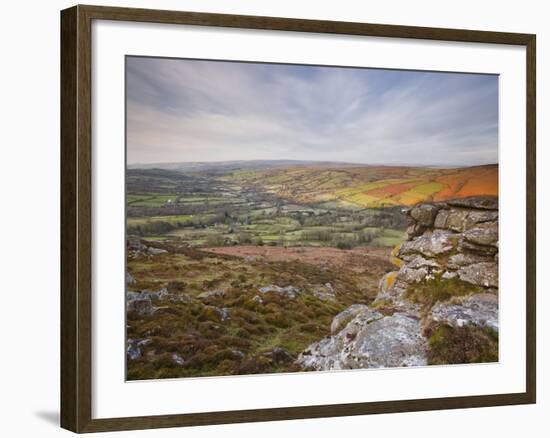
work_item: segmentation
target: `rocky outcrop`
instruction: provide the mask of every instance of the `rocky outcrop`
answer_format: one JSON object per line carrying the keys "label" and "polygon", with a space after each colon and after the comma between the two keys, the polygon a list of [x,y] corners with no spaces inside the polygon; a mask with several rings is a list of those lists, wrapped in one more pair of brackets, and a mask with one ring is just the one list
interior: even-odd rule
{"label": "rocky outcrop", "polygon": [[203,292],[198,295],[198,298],[201,299],[220,298],[223,298],[226,294],[225,290],[216,290]]}
{"label": "rocky outcrop", "polygon": [[281,287],[276,285],[270,285],[259,288],[259,292],[263,294],[272,293],[278,294],[284,297],[292,299],[296,298],[301,291],[297,287],[290,285],[285,287]]}
{"label": "rocky outcrop", "polygon": [[[454,200],[441,203],[416,206],[406,212],[413,222],[409,228],[409,239],[395,252],[395,257],[404,262],[395,277],[408,284],[423,281],[437,275],[444,275],[448,279],[456,277],[465,282],[485,288],[498,288],[498,199],[493,197],[473,197],[460,200]],[[420,234],[416,231],[420,226],[423,230]]]}
{"label": "rocky outcrop", "polygon": [[411,366],[426,365],[431,354],[429,337],[435,327],[443,325],[449,329],[475,327],[498,333],[498,199],[494,197],[473,197],[464,199],[419,205],[405,211],[410,220],[407,241],[392,252],[392,263],[400,268],[388,273],[380,280],[378,296],[371,305],[355,304],[336,316],[331,324],[331,335],[311,345],[298,356],[297,363],[307,369],[319,370]]}
{"label": "rocky outcrop", "polygon": [[172,302],[189,302],[193,300],[188,294],[170,294],[166,288],[161,289],[157,291],[142,290],[138,292],[134,291],[127,291],[126,296],[126,308],[127,312],[132,312],[138,315],[143,316],[152,315],[157,309],[152,303],[159,300],[166,300]]}
{"label": "rocky outcrop", "polygon": [[333,320],[331,326],[331,334],[334,335],[338,333],[343,328],[353,319],[358,315],[364,312],[368,312],[368,307],[363,304],[354,304],[338,314]]}
{"label": "rocky outcrop", "polygon": [[144,292],[136,293],[138,292],[128,292],[126,295],[126,312],[132,312],[138,315],[150,315],[154,313],[155,309],[153,305],[151,297],[148,293]]}
{"label": "rocky outcrop", "polygon": [[276,363],[287,363],[291,362],[296,358],[289,351],[280,347],[276,347],[271,351],[264,353],[264,356]]}
{"label": "rocky outcrop", "polygon": [[134,258],[148,255],[153,256],[167,253],[167,250],[161,248],[157,248],[152,246],[145,245],[144,242],[137,238],[127,239],[127,245],[128,255],[130,258]]}
{"label": "rocky outcrop", "polygon": [[309,346],[298,358],[298,363],[306,369],[322,370],[416,366],[426,364],[426,340],[422,334],[422,329],[419,319],[402,313],[396,313],[390,316],[386,316],[378,312],[365,309],[354,318],[338,333]]}
{"label": "rocky outcrop", "polygon": [[126,272],[126,284],[128,284],[128,285],[136,283],[135,277],[133,276],[128,272]]}
{"label": "rocky outcrop", "polygon": [[334,289],[331,283],[327,282],[327,283],[312,290],[312,295],[323,301],[335,301],[336,299],[336,294]]}
{"label": "rocky outcrop", "polygon": [[462,327],[469,324],[473,324],[482,327],[487,327],[498,332],[498,299],[497,295],[488,293],[480,293],[453,301],[449,302],[439,302],[432,307],[430,314],[431,321],[444,323],[453,327]]}
{"label": "rocky outcrop", "polygon": [[130,360],[134,360],[139,359],[142,355],[141,347],[148,345],[152,341],[149,339],[141,339],[143,340],[127,338],[127,358]]}

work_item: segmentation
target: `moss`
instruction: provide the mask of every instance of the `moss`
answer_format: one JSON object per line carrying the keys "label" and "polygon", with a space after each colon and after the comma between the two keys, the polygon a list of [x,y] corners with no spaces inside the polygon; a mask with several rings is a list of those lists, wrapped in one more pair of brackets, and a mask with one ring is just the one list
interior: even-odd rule
{"label": "moss", "polygon": [[405,294],[405,298],[415,303],[421,304],[429,308],[439,301],[446,301],[452,298],[482,292],[482,288],[463,281],[457,278],[447,279],[443,279],[440,275],[436,275],[433,279],[428,280],[421,283],[409,286]]}
{"label": "moss", "polygon": [[371,310],[375,310],[386,316],[390,316],[394,314],[397,310],[394,304],[391,300],[385,299],[376,302],[369,306]]}
{"label": "moss", "polygon": [[473,363],[495,362],[498,361],[498,334],[493,330],[472,325],[454,328],[447,325],[438,325],[428,329],[429,338],[428,361],[430,365]]}

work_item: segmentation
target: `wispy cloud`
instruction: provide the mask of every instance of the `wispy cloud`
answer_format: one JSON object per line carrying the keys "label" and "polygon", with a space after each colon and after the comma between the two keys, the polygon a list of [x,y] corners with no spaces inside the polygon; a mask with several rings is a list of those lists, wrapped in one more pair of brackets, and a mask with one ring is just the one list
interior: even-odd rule
{"label": "wispy cloud", "polygon": [[468,165],[496,162],[498,158],[498,80],[496,76],[464,74],[262,64],[130,57],[127,62],[128,163],[269,159],[331,160],[378,164]]}

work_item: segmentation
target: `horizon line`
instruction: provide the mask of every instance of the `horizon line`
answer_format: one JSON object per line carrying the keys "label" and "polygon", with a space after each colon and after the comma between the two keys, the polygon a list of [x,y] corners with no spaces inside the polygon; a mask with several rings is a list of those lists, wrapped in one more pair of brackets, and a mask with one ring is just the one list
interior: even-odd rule
{"label": "horizon line", "polygon": [[126,163],[126,166],[138,166],[143,165],[147,166],[160,165],[196,164],[210,164],[233,163],[245,162],[249,163],[268,162],[283,162],[306,163],[322,163],[339,164],[386,167],[448,167],[452,168],[465,167],[473,167],[493,165],[498,165],[498,162],[488,162],[472,164],[430,163],[432,164],[409,163],[405,164],[387,163],[375,163],[348,161],[330,160],[312,160],[286,159],[250,159],[220,160],[198,161],[172,161],[150,162],[138,162]]}

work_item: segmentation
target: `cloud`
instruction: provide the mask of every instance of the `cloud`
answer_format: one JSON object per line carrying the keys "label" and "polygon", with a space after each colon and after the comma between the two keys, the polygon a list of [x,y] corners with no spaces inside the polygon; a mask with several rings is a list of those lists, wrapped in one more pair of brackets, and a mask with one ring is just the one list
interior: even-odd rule
{"label": "cloud", "polygon": [[375,164],[472,165],[498,161],[498,80],[496,76],[466,74],[284,65],[129,57],[127,63],[128,163],[269,159],[331,160]]}

